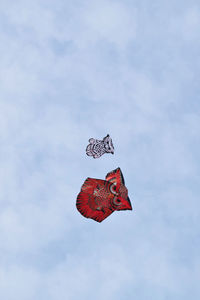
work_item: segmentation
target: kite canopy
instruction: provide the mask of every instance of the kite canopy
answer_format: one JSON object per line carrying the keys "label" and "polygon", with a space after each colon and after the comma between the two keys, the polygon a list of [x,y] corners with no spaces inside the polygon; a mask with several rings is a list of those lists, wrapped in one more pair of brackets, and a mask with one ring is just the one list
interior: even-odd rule
{"label": "kite canopy", "polygon": [[76,205],[78,210],[84,217],[93,219],[98,222],[101,222],[116,210],[132,210],[131,202],[128,196],[128,191],[125,185],[123,175],[119,167],[106,175],[106,180],[97,179],[91,178],[87,178],[81,188],[81,190],[77,197]]}
{"label": "kite canopy", "polygon": [[86,154],[89,156],[93,156],[93,158],[98,158],[102,156],[103,154],[108,153],[114,154],[114,147],[112,141],[108,133],[107,136],[102,139],[104,140],[99,140],[92,138],[89,139],[89,144],[86,149]]}

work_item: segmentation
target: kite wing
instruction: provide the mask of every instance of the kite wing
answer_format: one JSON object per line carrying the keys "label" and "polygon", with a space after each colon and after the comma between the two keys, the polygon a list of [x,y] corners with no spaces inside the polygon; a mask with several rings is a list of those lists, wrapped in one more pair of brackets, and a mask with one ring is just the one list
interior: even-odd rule
{"label": "kite wing", "polygon": [[76,207],[81,214],[87,218],[91,218],[98,222],[102,221],[110,215],[113,211],[113,209],[109,207],[109,199],[110,193],[109,186],[110,184],[104,180],[89,178],[87,178],[81,188],[81,190],[77,197]]}
{"label": "kite wing", "polygon": [[101,222],[110,215],[113,211],[106,207],[105,208],[100,206],[96,205],[96,203],[101,203],[102,199],[99,197],[95,197],[95,196],[84,192],[80,192],[77,198],[76,206],[78,210],[84,217],[93,219],[98,222]]}
{"label": "kite wing", "polygon": [[110,172],[106,175],[106,180],[108,181],[116,184],[116,185],[118,189],[121,184],[125,185],[124,177],[123,176],[122,172],[120,168],[118,168]]}

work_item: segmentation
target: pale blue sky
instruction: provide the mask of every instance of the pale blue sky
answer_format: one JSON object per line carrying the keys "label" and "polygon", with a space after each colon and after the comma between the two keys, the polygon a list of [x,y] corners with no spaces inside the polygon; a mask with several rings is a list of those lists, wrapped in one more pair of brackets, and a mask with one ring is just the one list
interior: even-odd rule
{"label": "pale blue sky", "polygon": [[[2,1],[0,8],[0,183],[0,300],[77,300],[81,299],[110,300],[132,299],[143,300],[177,300],[200,299],[200,242],[199,225],[200,213],[199,192],[200,110],[199,97],[200,59],[200,1],[161,1],[68,0]],[[82,217],[75,208],[76,197],[85,178],[90,177],[103,179],[107,173],[118,167],[122,169],[134,211],[115,212],[101,224]],[[115,148],[115,155],[105,155],[96,161],[84,154],[90,137],[102,139],[108,132],[112,137]]]}

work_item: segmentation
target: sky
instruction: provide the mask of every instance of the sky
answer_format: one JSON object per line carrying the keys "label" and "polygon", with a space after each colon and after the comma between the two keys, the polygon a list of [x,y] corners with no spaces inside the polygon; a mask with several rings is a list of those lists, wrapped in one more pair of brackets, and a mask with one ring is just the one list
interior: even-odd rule
{"label": "sky", "polygon": [[[187,1],[143,0],[84,0],[46,0],[24,1],[1,0],[0,7],[0,204],[0,300],[49,300],[66,299],[125,300],[130,299],[177,300],[200,299],[200,235],[199,231],[200,207],[199,197],[200,175],[199,159],[200,143],[199,133],[200,123],[199,85],[200,71],[200,3],[196,0]],[[117,167],[121,167],[134,211],[115,212],[101,223],[83,217],[76,209],[76,198],[86,177],[104,179],[106,174]],[[101,139],[108,134],[112,137],[115,150],[115,155],[106,154],[97,160],[85,155],[85,150],[90,137]]]}

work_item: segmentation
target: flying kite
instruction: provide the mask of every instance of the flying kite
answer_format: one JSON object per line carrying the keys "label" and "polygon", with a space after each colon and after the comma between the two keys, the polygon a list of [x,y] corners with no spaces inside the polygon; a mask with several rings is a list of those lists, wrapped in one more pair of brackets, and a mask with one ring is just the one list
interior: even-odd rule
{"label": "flying kite", "polygon": [[114,147],[112,141],[108,133],[107,136],[102,139],[104,140],[99,140],[92,138],[89,139],[89,144],[86,149],[86,154],[89,156],[93,156],[93,158],[98,158],[104,154],[105,153],[110,153],[114,154]]}
{"label": "flying kite", "polygon": [[128,196],[128,191],[125,185],[123,175],[119,167],[106,175],[106,180],[95,179],[93,178],[87,178],[81,188],[81,190],[77,197],[76,206],[78,210],[84,217],[93,219],[98,222],[102,222],[106,218],[115,211],[126,210],[132,210],[131,202]]}

